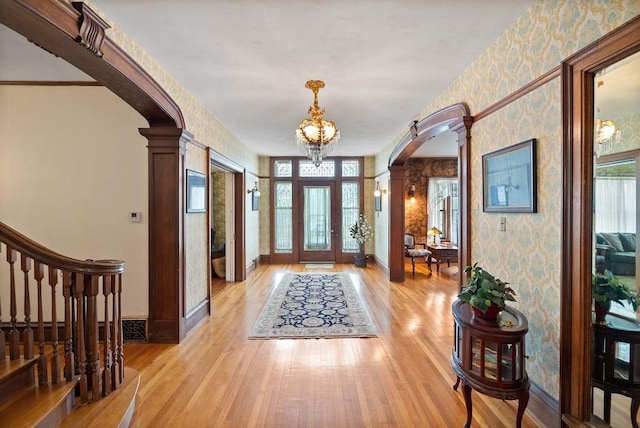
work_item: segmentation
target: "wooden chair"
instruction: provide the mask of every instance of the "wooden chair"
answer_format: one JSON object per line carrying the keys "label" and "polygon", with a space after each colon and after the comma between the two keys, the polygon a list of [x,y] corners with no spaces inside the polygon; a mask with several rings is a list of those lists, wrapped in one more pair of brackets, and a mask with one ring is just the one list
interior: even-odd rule
{"label": "wooden chair", "polygon": [[[410,257],[412,261],[412,270],[413,278],[415,278],[415,261],[416,257],[425,257],[426,262],[431,255],[431,251],[426,248],[426,243],[416,243],[414,235],[409,233],[404,234],[405,257]],[[414,247],[417,245],[421,245],[424,247],[422,249]]]}

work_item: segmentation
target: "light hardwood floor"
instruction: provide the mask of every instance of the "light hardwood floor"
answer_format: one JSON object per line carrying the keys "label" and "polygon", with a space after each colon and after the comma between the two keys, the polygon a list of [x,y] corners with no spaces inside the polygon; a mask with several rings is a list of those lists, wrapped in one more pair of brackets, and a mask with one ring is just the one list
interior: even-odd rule
{"label": "light hardwood floor", "polygon": [[[133,423],[134,427],[360,427],[462,427],[466,419],[466,411],[461,390],[453,391],[455,376],[449,364],[452,345],[453,323],[450,307],[458,292],[455,278],[447,268],[427,279],[424,266],[418,266],[415,279],[411,278],[410,265],[405,283],[391,283],[373,263],[365,269],[339,264],[333,269],[307,269],[302,265],[262,265],[242,283],[214,283],[212,294],[212,315],[193,329],[181,345],[145,344],[129,344],[125,346],[125,364],[141,372],[141,383]],[[377,329],[378,337],[365,339],[321,339],[247,340],[248,335],[273,288],[285,271],[344,271],[351,275]],[[473,392],[473,427],[511,427],[515,426],[516,402],[490,398]],[[526,413],[523,427],[537,426]]]}

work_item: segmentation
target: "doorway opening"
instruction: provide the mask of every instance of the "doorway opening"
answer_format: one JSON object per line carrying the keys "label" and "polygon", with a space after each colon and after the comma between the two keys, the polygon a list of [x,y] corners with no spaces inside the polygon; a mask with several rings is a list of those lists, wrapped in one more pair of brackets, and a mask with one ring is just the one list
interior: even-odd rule
{"label": "doorway opening", "polygon": [[241,166],[210,149],[209,151],[210,163],[209,175],[210,179],[210,218],[211,278],[232,282],[245,280],[246,275],[244,264],[245,259],[244,226],[244,208],[245,198],[244,191],[245,171]]}
{"label": "doorway opening", "polygon": [[357,221],[360,214],[364,213],[363,198],[363,158],[334,158],[324,160],[318,168],[309,159],[297,158],[273,158],[271,164],[272,189],[271,246],[271,262],[276,263],[316,263],[320,262],[343,263],[351,263],[359,249],[359,243],[350,236],[349,230]]}

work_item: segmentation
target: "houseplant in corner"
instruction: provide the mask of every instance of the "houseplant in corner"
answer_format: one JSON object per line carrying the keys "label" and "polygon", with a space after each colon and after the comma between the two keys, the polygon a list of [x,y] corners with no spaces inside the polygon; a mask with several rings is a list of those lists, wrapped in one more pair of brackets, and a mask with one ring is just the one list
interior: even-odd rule
{"label": "houseplant in corner", "polygon": [[605,316],[609,311],[611,306],[611,302],[616,302],[620,304],[629,303],[635,311],[638,307],[638,296],[636,292],[628,289],[612,272],[605,270],[603,274],[598,272],[592,274],[592,296],[594,303],[594,310],[596,317],[596,322],[601,323],[605,323]]}
{"label": "houseplant in corner", "polygon": [[359,246],[358,252],[355,256],[355,265],[358,267],[366,267],[366,263],[367,257],[364,252],[365,243],[373,237],[373,232],[371,227],[368,223],[364,214],[360,214],[358,219],[355,224],[350,227],[350,236],[357,241]]}
{"label": "houseplant in corner", "polygon": [[508,286],[509,282],[504,282],[494,276],[475,263],[473,266],[467,266],[464,273],[472,273],[468,279],[465,287],[458,296],[459,299],[470,304],[476,316],[480,318],[491,319],[495,319],[499,313],[506,305],[506,301],[516,301],[515,297],[516,293],[512,288]]}

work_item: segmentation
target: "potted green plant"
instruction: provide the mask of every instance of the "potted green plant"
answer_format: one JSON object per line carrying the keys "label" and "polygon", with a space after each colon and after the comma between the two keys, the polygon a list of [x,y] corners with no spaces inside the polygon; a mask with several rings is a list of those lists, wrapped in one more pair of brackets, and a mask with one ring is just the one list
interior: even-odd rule
{"label": "potted green plant", "polygon": [[596,322],[603,323],[606,315],[609,311],[611,306],[611,302],[616,302],[620,304],[629,303],[635,311],[638,307],[638,296],[636,292],[629,289],[609,270],[605,270],[603,274],[598,272],[592,274],[592,296],[594,303],[594,311],[596,315]]}
{"label": "potted green plant", "polygon": [[364,214],[360,214],[358,219],[355,224],[350,227],[350,236],[357,241],[359,245],[359,250],[355,257],[355,265],[358,267],[366,267],[366,263],[367,257],[364,252],[365,243],[373,238],[373,231],[371,227],[368,223]]}
{"label": "potted green plant", "polygon": [[515,297],[516,295],[515,291],[505,282],[495,277],[476,263],[472,266],[467,266],[463,272],[470,274],[465,287],[458,296],[459,300],[469,303],[474,311],[475,315],[481,318],[495,319],[499,313],[506,305],[506,301],[516,301]]}

